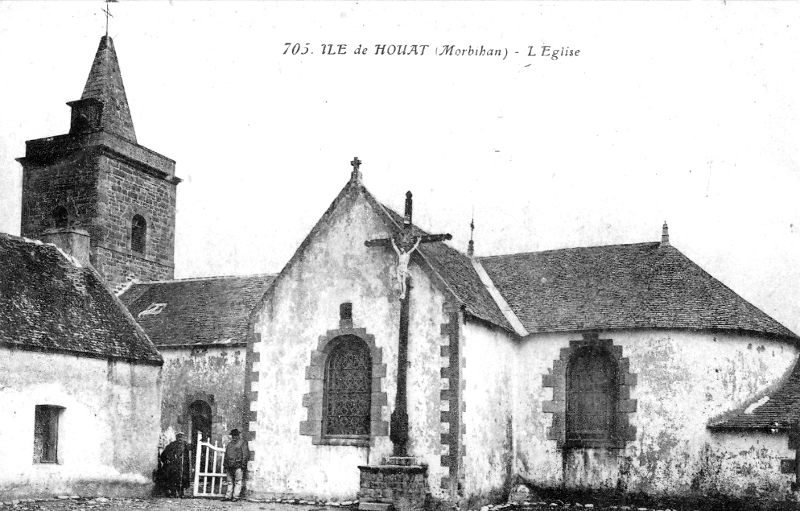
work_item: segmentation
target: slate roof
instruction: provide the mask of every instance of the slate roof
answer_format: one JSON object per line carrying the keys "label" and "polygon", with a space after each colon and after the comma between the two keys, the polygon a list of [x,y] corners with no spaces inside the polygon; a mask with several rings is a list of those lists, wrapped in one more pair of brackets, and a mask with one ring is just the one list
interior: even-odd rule
{"label": "slate roof", "polygon": [[[513,329],[486,288],[475,270],[469,257],[443,242],[420,244],[419,250],[437,274],[438,273],[456,296],[465,305],[465,311],[474,317],[488,322],[513,333]],[[398,226],[402,226],[403,220],[402,216],[390,208],[382,206]],[[414,231],[416,235],[424,235],[429,234],[414,225]]]}
{"label": "slate roof", "polygon": [[157,346],[164,347],[175,346],[244,344],[247,340],[247,328],[250,315],[274,280],[275,275],[253,275],[247,276],[212,277],[206,278],[153,282],[134,284],[119,297],[128,307],[131,313]]}
{"label": "slate roof", "polygon": [[[768,401],[750,410],[751,413],[746,413],[747,409],[738,411],[715,420],[710,421],[708,427],[713,430],[768,430],[772,429],[787,430],[794,430],[800,422],[800,364],[796,363],[789,376],[778,389],[770,395]],[[757,404],[757,400],[750,404]]]}
{"label": "slate roof", "polygon": [[796,335],[704,271],[674,247],[656,242],[624,245],[578,248],[478,258],[498,289],[529,332],[547,332],[644,328],[683,329],[704,329],[759,333],[794,341],[799,339]]}
{"label": "slate roof", "polygon": [[108,290],[99,274],[90,267],[81,267],[53,245],[0,233],[0,345],[11,348],[51,352],[71,353],[88,357],[121,359],[159,365],[163,362],[159,353],[119,300]]}

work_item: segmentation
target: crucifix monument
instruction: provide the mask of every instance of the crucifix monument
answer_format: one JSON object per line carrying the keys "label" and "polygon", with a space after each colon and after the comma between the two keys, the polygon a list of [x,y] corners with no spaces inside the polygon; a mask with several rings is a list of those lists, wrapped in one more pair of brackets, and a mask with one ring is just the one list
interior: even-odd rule
{"label": "crucifix monument", "polygon": [[398,259],[395,272],[400,288],[400,298],[401,306],[400,314],[397,383],[397,389],[394,410],[391,415],[390,424],[390,438],[393,443],[393,455],[399,457],[409,456],[407,446],[408,440],[407,389],[408,339],[409,315],[409,304],[411,289],[411,278],[408,266],[412,255],[417,249],[421,243],[426,243],[449,240],[453,237],[449,234],[421,235],[414,235],[412,223],[412,193],[408,190],[405,201],[405,210],[402,230],[389,238],[376,239],[366,241],[365,245],[369,247],[381,246],[393,248],[397,255]]}

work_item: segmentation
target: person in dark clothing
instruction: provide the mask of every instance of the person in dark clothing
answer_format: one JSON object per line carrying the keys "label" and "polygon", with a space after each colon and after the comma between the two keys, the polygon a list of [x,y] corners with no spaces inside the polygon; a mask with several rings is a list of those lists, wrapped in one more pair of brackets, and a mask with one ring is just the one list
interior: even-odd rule
{"label": "person in dark clothing", "polygon": [[250,455],[246,441],[242,440],[238,429],[233,429],[231,433],[232,440],[227,444],[224,459],[224,467],[227,477],[227,489],[225,498],[222,500],[231,501],[239,500],[242,488],[243,474],[247,467]]}
{"label": "person in dark clothing", "polygon": [[184,489],[190,485],[191,475],[191,460],[190,451],[185,441],[185,435],[182,433],[178,433],[175,440],[168,445],[161,454],[159,458],[160,464],[160,480],[167,495],[183,498],[184,494]]}

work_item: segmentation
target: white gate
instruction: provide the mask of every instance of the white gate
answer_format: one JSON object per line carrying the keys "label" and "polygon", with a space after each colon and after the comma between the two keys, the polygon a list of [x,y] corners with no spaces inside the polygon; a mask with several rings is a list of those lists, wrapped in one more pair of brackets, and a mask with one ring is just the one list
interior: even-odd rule
{"label": "white gate", "polygon": [[195,457],[195,471],[193,495],[196,497],[224,497],[227,484],[225,472],[223,466],[225,447],[202,441],[202,434],[198,432],[196,456]]}

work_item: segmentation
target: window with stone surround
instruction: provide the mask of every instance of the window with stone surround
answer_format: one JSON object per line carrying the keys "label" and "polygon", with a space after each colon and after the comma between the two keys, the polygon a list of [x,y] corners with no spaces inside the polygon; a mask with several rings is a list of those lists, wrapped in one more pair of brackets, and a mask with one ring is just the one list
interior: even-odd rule
{"label": "window with stone surround", "polygon": [[52,214],[53,226],[56,228],[64,228],[68,227],[69,221],[68,213],[67,209],[63,206],[58,206],[53,210]]}
{"label": "window with stone surround", "polygon": [[368,346],[356,336],[343,336],[332,341],[334,345],[330,352],[326,365],[324,398],[323,437],[334,437],[369,438],[370,431],[371,411],[372,364]]}
{"label": "window with stone surround", "polygon": [[43,405],[36,405],[35,410],[34,435],[34,446],[33,463],[58,463],[59,420],[65,408],[59,406]]}
{"label": "window with stone surround", "polygon": [[147,225],[146,220],[140,215],[135,215],[132,220],[131,229],[131,251],[141,254],[144,254],[145,250]]}
{"label": "window with stone surround", "polygon": [[386,365],[382,361],[382,349],[376,346],[374,337],[363,328],[353,328],[352,304],[346,303],[340,306],[340,327],[320,336],[317,348],[310,353],[310,363],[306,368],[306,379],[309,385],[309,392],[303,396],[303,405],[307,410],[307,418],[300,423],[300,434],[310,436],[314,445],[358,446],[363,447],[373,445],[376,437],[388,435],[388,423],[384,418],[387,413],[387,394],[381,390],[382,382],[386,375]]}
{"label": "window with stone surround", "polygon": [[612,339],[599,339],[597,333],[583,333],[583,340],[569,341],[569,347],[560,349],[560,358],[554,361],[551,371],[543,376],[543,387],[553,388],[553,400],[542,402],[542,412],[552,414],[552,424],[548,431],[548,439],[556,441],[557,447],[567,449],[594,448],[624,448],[627,442],[636,439],[636,427],[629,425],[629,416],[637,410],[637,401],[630,398],[630,391],[637,381],[636,375],[629,372],[629,360],[623,357],[623,347],[614,345]]}

